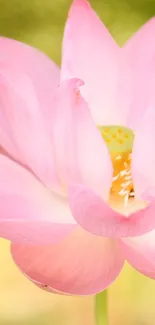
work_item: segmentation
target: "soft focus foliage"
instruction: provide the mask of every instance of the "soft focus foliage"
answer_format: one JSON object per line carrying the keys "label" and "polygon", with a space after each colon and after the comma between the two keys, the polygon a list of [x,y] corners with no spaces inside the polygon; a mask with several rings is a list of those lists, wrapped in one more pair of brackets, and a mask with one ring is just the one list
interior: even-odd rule
{"label": "soft focus foliage", "polygon": [[[93,298],[84,298],[62,297],[50,294],[40,290],[27,280],[17,269],[13,264],[9,252],[9,244],[3,240],[0,241],[1,248],[0,263],[1,261],[0,282],[0,323],[6,325],[44,325],[48,324],[57,325],[94,325],[93,304]],[[56,62],[60,63],[61,43],[64,23],[71,0],[29,0],[25,1],[17,0],[0,0],[0,34],[20,40],[37,47],[44,51],[53,58]],[[130,268],[127,268],[110,290],[110,304],[109,308],[110,318],[110,325],[153,325],[155,316],[154,304],[155,294],[155,286],[154,282],[142,276]],[[116,40],[121,44],[142,24],[152,16],[155,15],[155,4],[154,0],[92,0],[91,2],[98,15],[102,18]]]}

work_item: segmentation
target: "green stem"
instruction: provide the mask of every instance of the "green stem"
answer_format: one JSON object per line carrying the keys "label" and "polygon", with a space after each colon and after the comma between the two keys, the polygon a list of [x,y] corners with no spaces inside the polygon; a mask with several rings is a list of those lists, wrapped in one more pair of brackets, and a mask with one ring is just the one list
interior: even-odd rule
{"label": "green stem", "polygon": [[108,325],[108,321],[107,304],[107,292],[106,290],[96,295],[95,300],[95,307],[96,321],[96,325]]}

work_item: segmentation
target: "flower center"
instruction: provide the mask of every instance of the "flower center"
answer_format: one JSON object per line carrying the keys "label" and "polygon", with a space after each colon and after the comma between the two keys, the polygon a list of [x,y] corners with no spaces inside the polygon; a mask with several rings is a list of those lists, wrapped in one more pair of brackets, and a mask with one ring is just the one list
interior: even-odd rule
{"label": "flower center", "polygon": [[131,156],[134,137],[133,131],[127,128],[120,126],[109,126],[101,127],[100,125],[99,129],[105,142],[106,142],[111,158],[113,166],[113,176],[112,185],[110,190],[109,201],[112,206],[116,206],[123,205],[125,208],[130,202],[128,201],[134,200],[134,188],[132,180],[131,171]]}

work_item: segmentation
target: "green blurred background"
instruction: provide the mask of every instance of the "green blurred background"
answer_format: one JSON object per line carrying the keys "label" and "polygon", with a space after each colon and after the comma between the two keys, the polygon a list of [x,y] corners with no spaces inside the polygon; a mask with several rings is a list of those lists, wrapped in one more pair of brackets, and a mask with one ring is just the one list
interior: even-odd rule
{"label": "green blurred background", "polygon": [[[0,325],[95,325],[94,314],[94,302],[93,297],[83,298],[69,297],[54,295],[48,293],[41,290],[27,280],[17,269],[13,263],[9,251],[9,242],[0,239]],[[20,40],[37,47],[45,52],[59,64],[61,55],[61,44],[64,24],[71,1],[67,0],[0,0],[0,34]],[[155,325],[155,282],[142,276],[128,266],[127,265],[119,278],[109,290],[109,317],[110,321],[109,325]],[[98,14],[108,27],[117,42],[121,45],[146,21],[155,14],[155,0],[92,0],[91,3]]]}

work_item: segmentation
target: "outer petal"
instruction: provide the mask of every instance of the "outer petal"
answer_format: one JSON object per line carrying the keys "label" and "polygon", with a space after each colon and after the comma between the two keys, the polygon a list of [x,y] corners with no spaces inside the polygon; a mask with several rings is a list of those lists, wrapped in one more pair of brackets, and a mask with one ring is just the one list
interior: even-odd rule
{"label": "outer petal", "polygon": [[155,101],[154,97],[155,89],[155,44],[154,40],[155,26],[155,17],[154,19],[149,20],[146,24],[139,29],[124,46],[124,53],[127,57],[131,67],[134,72],[133,77],[133,94],[130,113],[128,117],[128,127],[135,129],[139,124],[140,119],[145,112],[148,106],[152,105]]}
{"label": "outer petal", "polygon": [[112,180],[112,166],[110,157],[106,146],[99,131],[94,123],[87,105],[81,96],[78,87],[81,83],[81,81],[74,79],[69,79],[71,80],[62,82],[57,92],[55,100],[52,131],[53,129],[53,137],[55,152],[55,156],[59,172],[59,176],[63,184],[78,183],[83,182],[106,196],[108,195]]}
{"label": "outer petal", "polygon": [[71,186],[69,193],[69,200],[70,206],[73,216],[79,225],[80,225],[85,229],[93,234],[100,236],[116,238],[142,235],[150,231],[155,228],[155,220],[154,216],[155,206],[155,200],[146,208],[140,209],[136,212],[132,213],[131,211],[123,215],[113,210],[111,208],[107,203],[103,201],[101,197],[89,189],[83,186]]}
{"label": "outer petal", "polygon": [[39,247],[20,245],[12,245],[12,253],[14,260],[24,273],[32,280],[41,284],[50,290],[55,290],[64,293],[76,295],[86,295],[95,294],[103,290],[111,284],[115,280],[122,268],[124,263],[123,258],[119,250],[119,246],[117,242],[110,239],[105,239],[93,236],[80,228],[68,238],[63,241],[58,245]]}
{"label": "outer petal", "polygon": [[0,154],[0,229],[0,236],[9,239],[9,240],[35,243],[42,244],[58,241],[68,235],[76,226],[65,201],[60,197],[52,195],[50,191],[45,187],[30,173],[25,169],[8,158]]}
{"label": "outer petal", "polygon": [[59,76],[60,74],[58,66],[47,56],[43,53],[38,50],[18,41],[1,37],[0,40],[0,65],[5,63],[15,68],[15,69],[19,69],[24,73],[28,75],[32,82],[35,88],[36,93],[43,110],[42,113],[48,113],[49,110],[51,110],[51,104],[54,92],[59,83]]}
{"label": "outer petal", "polygon": [[154,129],[155,123],[155,109],[151,107],[146,112],[144,117],[139,125],[139,128],[137,129],[133,146],[132,157],[132,173],[135,192],[137,196],[141,196],[142,194],[147,193],[151,194],[152,189],[155,188],[155,174],[154,170],[155,162],[155,127]]}
{"label": "outer petal", "polygon": [[0,97],[0,132],[1,144],[14,158],[28,166],[36,175],[52,189],[58,190],[59,186],[59,183],[54,160],[53,153],[52,143],[49,129],[45,119],[46,114],[40,104],[37,97],[31,80],[28,76],[17,69],[15,69],[10,66],[4,65],[0,67],[0,90],[1,88]]}
{"label": "outer petal", "polygon": [[97,124],[103,125],[106,124],[123,124],[125,120],[128,109],[129,102],[130,86],[129,71],[126,65],[125,58],[107,30],[90,6],[88,2],[84,0],[75,0],[71,8],[65,30],[63,45],[63,51],[61,77],[62,80],[70,78],[77,77],[84,81],[85,85],[81,93],[88,102],[95,120]]}
{"label": "outer petal", "polygon": [[155,231],[153,231],[143,236],[132,238],[128,238],[124,239],[121,241],[121,245],[123,250],[124,256],[130,264],[140,272],[149,277],[155,279]]}

